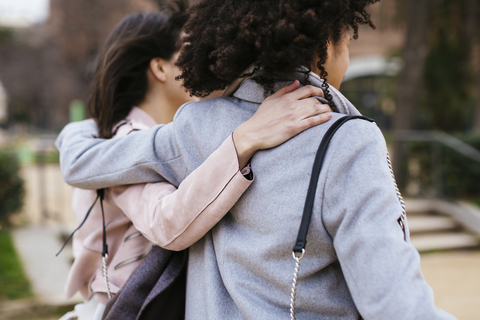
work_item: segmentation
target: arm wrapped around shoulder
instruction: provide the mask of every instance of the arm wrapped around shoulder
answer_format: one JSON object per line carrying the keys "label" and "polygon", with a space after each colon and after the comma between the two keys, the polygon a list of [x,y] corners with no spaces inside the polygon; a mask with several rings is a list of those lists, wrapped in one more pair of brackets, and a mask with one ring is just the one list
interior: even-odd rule
{"label": "arm wrapped around shoulder", "polygon": [[323,221],[333,240],[335,250],[354,302],[363,318],[368,319],[455,319],[454,317],[435,307],[432,290],[424,280],[420,267],[420,258],[417,251],[404,237],[403,231],[397,221],[403,211],[395,190],[393,179],[387,164],[387,151],[385,141],[381,132],[375,124],[359,120],[355,120],[347,123],[336,133],[331,143],[326,161],[327,176],[324,188]]}
{"label": "arm wrapped around shoulder", "polygon": [[186,171],[175,147],[175,137],[171,125],[160,125],[122,137],[110,139],[96,139],[97,127],[94,121],[88,120],[79,122],[71,123],[64,128],[57,139],[56,145],[60,152],[60,162],[63,178],[70,185],[85,189],[96,189],[130,184],[167,181],[177,186]]}

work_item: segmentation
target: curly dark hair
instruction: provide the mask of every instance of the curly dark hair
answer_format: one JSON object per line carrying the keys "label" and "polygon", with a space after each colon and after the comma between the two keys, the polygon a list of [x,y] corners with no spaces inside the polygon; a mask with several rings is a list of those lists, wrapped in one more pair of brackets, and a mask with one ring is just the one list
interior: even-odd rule
{"label": "curly dark hair", "polygon": [[[184,86],[195,96],[205,96],[216,90],[223,90],[235,79],[242,76],[243,72],[253,63],[259,63],[263,72],[253,77],[266,88],[266,93],[273,91],[273,85],[276,72],[291,72],[303,65],[309,70],[305,71],[306,79],[317,54],[319,59],[317,66],[320,71],[320,77],[324,79],[328,75],[323,66],[327,55],[327,41],[338,43],[347,29],[352,28],[355,40],[358,36],[358,26],[364,24],[375,28],[365,7],[380,0],[213,0],[204,0],[189,9],[190,17],[184,29],[187,35],[183,40],[184,44],[177,64],[183,72],[178,78],[184,80]],[[328,91],[328,85],[325,80],[324,89],[326,97],[331,102],[331,97]]]}

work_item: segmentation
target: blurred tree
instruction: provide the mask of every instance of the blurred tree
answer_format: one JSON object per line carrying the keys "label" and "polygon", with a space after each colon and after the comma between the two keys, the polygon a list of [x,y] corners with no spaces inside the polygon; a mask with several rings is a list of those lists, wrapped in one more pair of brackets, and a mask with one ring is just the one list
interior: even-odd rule
{"label": "blurred tree", "polygon": [[480,4],[478,0],[466,0],[466,4],[465,8],[466,12],[466,17],[465,21],[466,25],[466,29],[467,43],[469,44],[470,58],[472,65],[472,69],[474,77],[474,85],[473,90],[475,101],[475,107],[473,121],[473,129],[478,132],[480,132]]}
{"label": "blurred tree", "polygon": [[[396,103],[396,110],[394,116],[392,130],[404,130],[413,128],[420,90],[422,83],[422,79],[425,62],[428,52],[428,43],[427,38],[431,20],[432,0],[423,0],[421,1],[411,0],[400,1],[404,20],[406,25],[406,39],[403,53],[404,67],[399,76]],[[395,141],[394,146],[394,156],[393,163],[397,178],[397,183],[402,190],[406,183],[406,172],[405,151],[401,142]]]}
{"label": "blurred tree", "polygon": [[28,123],[43,129],[59,129],[69,121],[69,103],[76,99],[87,100],[91,77],[95,67],[98,50],[111,30],[125,15],[141,11],[157,9],[157,5],[151,0],[51,0],[50,5],[51,10],[49,20],[44,24],[24,29],[0,29],[0,77],[9,97],[7,126],[20,122]]}
{"label": "blurred tree", "polygon": [[[480,132],[480,2],[476,0],[430,0],[418,1],[408,0],[399,2],[403,7],[403,19],[406,24],[406,41],[403,54],[405,68],[400,73],[397,96],[397,107],[393,121],[393,130],[414,129],[420,118],[425,128],[453,132],[466,131],[471,128]],[[405,150],[400,142],[394,142],[394,167],[400,187],[405,187],[406,165]]]}
{"label": "blurred tree", "polygon": [[[40,29],[31,29],[29,30],[12,30],[11,35],[0,43],[0,77],[9,97],[8,110],[8,124],[19,122],[27,122],[41,128],[51,127],[62,115],[62,109],[57,107],[64,103],[68,103],[69,99],[65,99],[72,91],[71,74],[60,66],[58,52],[53,44]],[[63,111],[63,118],[69,114]]]}
{"label": "blurred tree", "polygon": [[[77,91],[77,96],[71,99],[78,98],[85,101],[87,100],[90,84],[96,64],[96,60],[98,52],[106,38],[115,25],[127,14],[136,11],[130,0],[118,0],[114,1],[104,0],[52,0],[51,7],[52,7],[50,23],[51,37],[59,51],[61,62],[65,69],[72,70]],[[63,107],[68,111],[68,103]]]}
{"label": "blurred tree", "polygon": [[76,67],[85,68],[86,64],[90,63],[94,60],[99,48],[115,25],[128,13],[134,11],[129,0],[118,0],[114,1],[104,0],[52,0],[52,19],[51,23],[56,25],[52,32],[55,36],[55,40],[60,49],[62,60],[70,67]]}
{"label": "blurred tree", "polygon": [[437,0],[437,4],[434,9],[434,15],[433,22],[429,31],[428,44],[430,49],[426,61],[424,72],[424,88],[421,105],[425,111],[428,128],[450,132],[462,132],[472,127],[473,101],[472,97],[473,81],[469,47],[467,40],[468,27],[466,23],[465,14],[472,9],[467,6],[467,1],[449,0]]}

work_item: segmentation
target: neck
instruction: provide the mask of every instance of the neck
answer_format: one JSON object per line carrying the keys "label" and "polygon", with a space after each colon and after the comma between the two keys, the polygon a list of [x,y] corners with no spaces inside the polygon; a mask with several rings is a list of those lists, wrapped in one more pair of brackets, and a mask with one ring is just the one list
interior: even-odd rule
{"label": "neck", "polygon": [[176,111],[178,108],[172,105],[165,96],[160,90],[149,90],[146,95],[144,99],[137,107],[143,110],[149,115],[159,124],[166,124],[172,121]]}

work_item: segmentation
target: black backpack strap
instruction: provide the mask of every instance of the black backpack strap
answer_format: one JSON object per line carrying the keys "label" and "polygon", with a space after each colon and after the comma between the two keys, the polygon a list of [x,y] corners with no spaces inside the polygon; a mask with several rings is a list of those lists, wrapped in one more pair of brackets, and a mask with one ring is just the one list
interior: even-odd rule
{"label": "black backpack strap", "polygon": [[320,173],[328,146],[335,132],[347,121],[355,119],[362,119],[370,122],[374,122],[374,120],[363,116],[345,116],[336,121],[327,131],[321,142],[316,155],[312,171],[312,173],[306,199],[302,218],[297,238],[293,250],[295,252],[300,253],[305,249],[306,243],[306,239],[314,204],[315,196]]}

